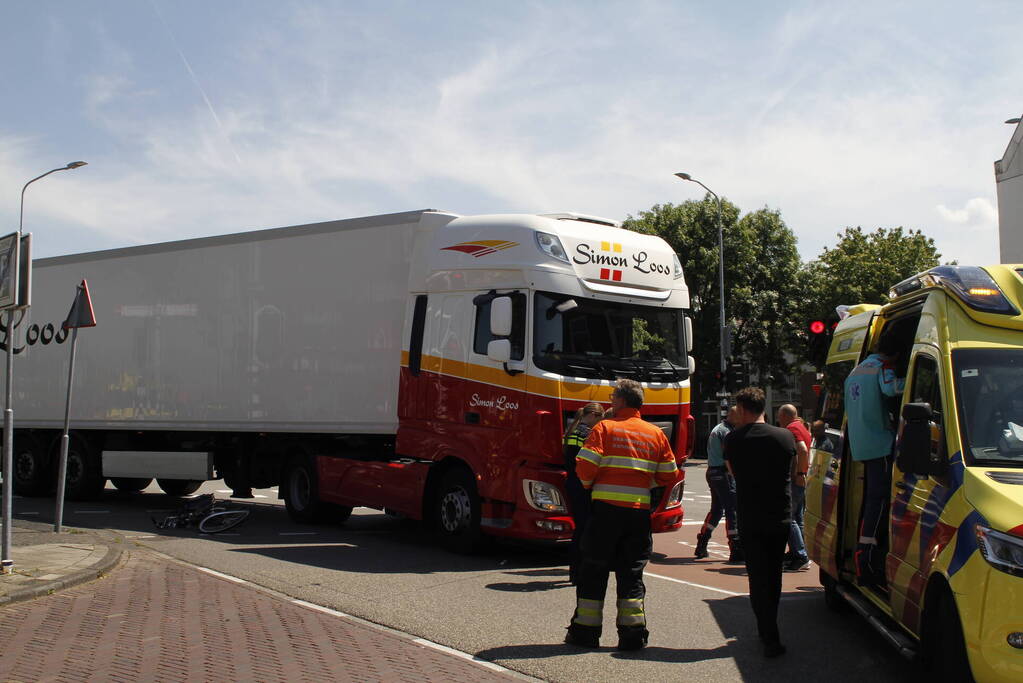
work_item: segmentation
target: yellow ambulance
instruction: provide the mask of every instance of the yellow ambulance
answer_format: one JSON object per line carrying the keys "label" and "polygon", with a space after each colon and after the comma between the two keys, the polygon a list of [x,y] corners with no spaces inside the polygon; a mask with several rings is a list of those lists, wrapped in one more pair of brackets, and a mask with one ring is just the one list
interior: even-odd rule
{"label": "yellow ambulance", "polygon": [[[805,534],[809,555],[819,566],[827,604],[837,609],[851,605],[904,654],[930,667],[930,678],[944,680],[1023,681],[1023,265],[999,265],[987,267],[940,266],[893,286],[886,306],[856,305],[835,328],[825,370],[806,493]],[[885,554],[884,582],[858,584],[854,563],[863,497],[863,463],[853,459],[847,443],[843,385],[851,370],[875,349],[882,333],[896,335],[902,351],[895,363],[896,376],[905,378],[905,392],[890,405],[893,423],[899,425],[893,459],[886,538],[879,539]]]}

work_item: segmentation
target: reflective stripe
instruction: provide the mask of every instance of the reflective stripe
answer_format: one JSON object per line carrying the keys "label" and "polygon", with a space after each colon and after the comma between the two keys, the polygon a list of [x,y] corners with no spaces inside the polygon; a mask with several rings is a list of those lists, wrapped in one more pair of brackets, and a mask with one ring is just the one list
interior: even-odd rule
{"label": "reflective stripe", "polygon": [[576,434],[571,434],[565,438],[564,443],[571,446],[581,446],[586,440],[580,436]]}
{"label": "reflective stripe", "polygon": [[657,467],[657,472],[676,472],[678,468],[673,460],[669,461],[660,463]]}
{"label": "reflective stripe", "polygon": [[582,448],[577,455],[577,459],[585,460],[595,465],[600,466],[602,459],[601,454],[595,452],[585,448]]}
{"label": "reflective stripe", "polygon": [[617,626],[645,626],[646,622],[643,599],[620,599],[617,603]]}
{"label": "reflective stripe", "polygon": [[873,545],[877,545],[878,543],[877,539],[874,537],[861,536],[858,541],[860,544]]}
{"label": "reflective stripe", "polygon": [[592,486],[593,482],[593,480],[580,480],[581,484],[585,487],[583,488],[588,488]]}
{"label": "reflective stripe", "polygon": [[624,502],[640,503],[649,504],[650,500],[650,492],[649,488],[645,488],[606,484],[597,484],[593,486],[592,498],[595,500],[610,500]]}
{"label": "reflective stripe", "polygon": [[577,601],[577,606],[573,617],[572,622],[583,626],[591,626],[600,627],[602,624],[603,601],[580,598]]}
{"label": "reflective stripe", "polygon": [[608,467],[624,469],[630,469],[649,472],[655,472],[659,468],[656,462],[649,460],[618,456],[605,456],[601,462],[601,467]]}

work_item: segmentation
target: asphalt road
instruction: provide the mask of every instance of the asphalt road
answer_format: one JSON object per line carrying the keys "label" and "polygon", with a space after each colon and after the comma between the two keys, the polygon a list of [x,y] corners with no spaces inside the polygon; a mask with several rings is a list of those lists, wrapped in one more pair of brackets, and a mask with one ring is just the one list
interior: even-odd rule
{"label": "asphalt road", "polygon": [[[574,604],[574,591],[567,581],[564,548],[502,542],[480,557],[462,557],[440,550],[418,524],[359,508],[345,525],[300,526],[290,522],[274,490],[256,491],[257,499],[238,502],[251,510],[251,517],[235,531],[207,537],[190,530],[156,531],[149,516],[180,506],[181,500],[163,495],[155,486],[139,494],[123,494],[109,487],[100,501],[66,504],[65,525],[116,529],[135,542],[184,561],[223,572],[298,598],[383,624],[491,660],[518,671],[552,681],[672,680],[715,681],[726,680],[769,681],[814,680],[826,677],[831,681],[912,681],[914,670],[856,615],[830,612],[824,605],[815,570],[786,575],[779,623],[790,653],[776,661],[762,659],[748,602],[743,568],[723,564],[724,546],[712,546],[719,556],[702,561],[692,560],[692,543],[709,503],[702,465],[687,467],[686,517],[691,522],[675,533],[655,535],[655,556],[648,568],[648,610],[651,644],[638,654],[614,651],[613,609],[606,610],[604,649],[583,651],[561,644]],[[14,501],[15,517],[39,522],[52,520],[52,500],[19,498]],[[221,482],[209,482],[202,490],[229,497]],[[716,532],[723,543],[724,529]]]}

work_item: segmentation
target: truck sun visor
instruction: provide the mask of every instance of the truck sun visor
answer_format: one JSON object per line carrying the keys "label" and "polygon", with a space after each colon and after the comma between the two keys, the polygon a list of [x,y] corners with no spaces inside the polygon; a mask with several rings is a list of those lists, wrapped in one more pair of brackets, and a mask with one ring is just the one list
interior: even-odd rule
{"label": "truck sun visor", "polygon": [[937,285],[943,285],[955,294],[968,306],[978,311],[1016,316],[1020,313],[1004,295],[995,281],[983,268],[972,266],[940,266],[927,272],[921,279],[930,280]]}

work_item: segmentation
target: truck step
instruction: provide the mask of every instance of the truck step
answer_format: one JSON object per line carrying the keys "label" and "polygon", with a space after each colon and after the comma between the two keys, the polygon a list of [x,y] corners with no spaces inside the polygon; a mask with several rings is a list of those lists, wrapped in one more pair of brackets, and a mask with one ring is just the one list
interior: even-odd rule
{"label": "truck step", "polygon": [[918,652],[917,644],[894,625],[888,623],[888,618],[869,601],[851,588],[840,583],[836,588],[840,595],[872,626],[903,656],[910,660],[914,659]]}

